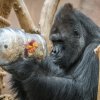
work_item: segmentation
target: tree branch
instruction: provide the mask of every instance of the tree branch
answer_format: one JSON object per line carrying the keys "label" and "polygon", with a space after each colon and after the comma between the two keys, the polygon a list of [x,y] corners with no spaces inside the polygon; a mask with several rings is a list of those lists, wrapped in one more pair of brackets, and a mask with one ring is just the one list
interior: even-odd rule
{"label": "tree branch", "polygon": [[59,0],[45,0],[41,13],[40,22],[39,21],[40,29],[40,30],[42,34],[46,34],[46,35],[50,33],[50,31],[54,17],[56,11],[59,3],[61,1]]}
{"label": "tree branch", "polygon": [[31,17],[25,4],[23,0],[15,0],[13,7],[15,12],[16,12],[17,17],[19,21],[21,28],[25,30],[27,32],[33,33],[34,32],[38,32],[38,29],[36,28],[34,23]]}

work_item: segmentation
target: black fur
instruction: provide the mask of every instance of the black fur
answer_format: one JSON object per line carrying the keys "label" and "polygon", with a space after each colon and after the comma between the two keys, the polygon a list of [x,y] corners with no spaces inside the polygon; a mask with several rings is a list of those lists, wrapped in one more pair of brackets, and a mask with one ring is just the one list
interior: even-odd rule
{"label": "black fur", "polygon": [[7,69],[8,67],[8,72],[12,73],[13,78],[12,80],[13,88],[17,93],[17,97],[21,100],[96,100],[97,95],[98,79],[98,59],[95,54],[94,50],[100,43],[100,30],[98,26],[91,20],[79,11],[73,8],[71,4],[65,4],[59,11],[55,17],[55,20],[51,30],[50,39],[52,41],[53,45],[53,49],[50,54],[51,55],[47,57],[42,61],[40,62],[33,58],[30,58],[26,60],[24,59],[20,59],[15,63],[6,67]]}

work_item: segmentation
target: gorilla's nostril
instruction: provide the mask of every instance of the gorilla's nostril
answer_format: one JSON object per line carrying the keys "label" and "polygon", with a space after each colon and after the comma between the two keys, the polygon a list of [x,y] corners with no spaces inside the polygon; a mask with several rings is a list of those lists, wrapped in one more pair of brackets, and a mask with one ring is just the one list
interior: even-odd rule
{"label": "gorilla's nostril", "polygon": [[53,54],[56,54],[56,50],[54,48],[51,53],[51,54],[55,55]]}
{"label": "gorilla's nostril", "polygon": [[54,48],[53,53],[56,53],[56,49],[55,50]]}
{"label": "gorilla's nostril", "polygon": [[52,50],[52,54],[53,54],[57,51],[54,50]]}
{"label": "gorilla's nostril", "polygon": [[54,54],[58,53],[55,51],[57,50],[53,51]]}
{"label": "gorilla's nostril", "polygon": [[52,54],[57,54],[59,51],[57,47],[55,47],[54,49],[53,47]]}

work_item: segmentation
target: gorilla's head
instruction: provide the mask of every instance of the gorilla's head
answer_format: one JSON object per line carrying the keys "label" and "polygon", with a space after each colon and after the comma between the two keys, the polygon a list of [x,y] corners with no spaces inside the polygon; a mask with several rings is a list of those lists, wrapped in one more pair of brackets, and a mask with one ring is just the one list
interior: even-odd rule
{"label": "gorilla's head", "polygon": [[72,66],[78,63],[81,58],[85,48],[94,40],[94,35],[96,38],[96,36],[93,32],[92,28],[94,29],[98,27],[87,17],[77,10],[73,8],[71,4],[65,4],[58,12],[55,17],[55,19],[51,30],[50,39],[52,41],[53,45],[53,49],[51,53],[51,57],[53,57],[55,63],[62,66],[59,66],[67,69],[65,70],[67,70],[72,67],[69,66]]}

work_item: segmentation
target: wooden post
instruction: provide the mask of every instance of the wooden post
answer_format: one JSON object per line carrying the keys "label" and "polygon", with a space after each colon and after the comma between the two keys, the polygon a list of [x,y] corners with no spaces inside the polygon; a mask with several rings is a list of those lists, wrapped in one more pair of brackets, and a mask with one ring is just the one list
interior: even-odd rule
{"label": "wooden post", "polygon": [[61,1],[59,0],[45,0],[41,13],[40,22],[39,21],[40,29],[41,33],[47,35],[51,32],[50,31],[54,17],[56,11],[59,3]]}
{"label": "wooden post", "polygon": [[15,0],[0,0],[0,16],[1,16],[7,19],[8,18],[12,8],[14,1]]}
{"label": "wooden post", "polygon": [[97,100],[100,100],[100,44],[94,51],[98,57],[99,59],[99,74],[98,85],[98,89]]}
{"label": "wooden post", "polygon": [[[0,0],[0,28],[3,27],[9,26],[10,25],[9,21],[5,18],[8,18],[10,12],[12,7],[12,3],[11,2],[15,1],[13,0],[6,0],[8,1],[4,0]],[[3,80],[4,75],[5,77],[5,73],[0,67],[0,95],[2,93],[2,89],[4,85]]]}
{"label": "wooden post", "polygon": [[48,49],[50,52],[51,48],[51,42],[49,40],[49,35],[51,28],[51,27],[53,23],[54,17],[59,4],[60,0],[45,0],[41,13],[39,24],[39,28],[41,33],[45,38],[48,44]]}
{"label": "wooden post", "polygon": [[0,0],[0,27],[5,27],[10,26],[10,22],[7,20],[12,8],[14,1],[15,0]]}
{"label": "wooden post", "polygon": [[[0,29],[2,27],[6,27],[10,26],[10,23],[7,19],[11,11],[13,4],[14,0],[0,0]],[[0,95],[2,92],[2,90],[4,87],[3,77],[6,75],[5,71],[3,71],[0,67]],[[2,100],[4,100],[3,98]]]}

